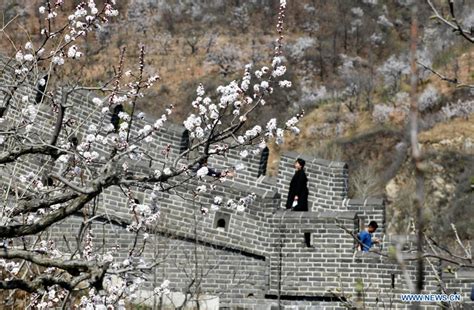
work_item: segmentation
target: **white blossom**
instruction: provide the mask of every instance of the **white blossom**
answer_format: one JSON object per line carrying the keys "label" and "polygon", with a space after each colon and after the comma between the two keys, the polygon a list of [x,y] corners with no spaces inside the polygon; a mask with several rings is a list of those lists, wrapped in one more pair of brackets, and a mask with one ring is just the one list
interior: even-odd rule
{"label": "white blossom", "polygon": [[36,116],[37,112],[35,106],[30,104],[22,110],[22,112],[23,116],[31,122],[33,122]]}
{"label": "white blossom", "polygon": [[282,80],[284,81],[279,81],[279,86],[283,88],[290,88],[292,86],[292,82],[287,80]]}
{"label": "white blossom", "polygon": [[393,27],[393,23],[391,23],[385,15],[382,15],[378,17],[377,22],[379,24],[383,26],[388,27],[388,28]]}
{"label": "white blossom", "polygon": [[434,86],[430,85],[422,92],[418,99],[418,107],[419,111],[424,111],[435,106],[437,104],[440,97],[437,90]]}
{"label": "white blossom", "polygon": [[210,170],[206,167],[201,167],[196,173],[197,177],[202,177],[207,175],[209,171]]}
{"label": "white blossom", "polygon": [[375,121],[379,123],[383,123],[387,121],[389,118],[390,113],[394,110],[393,107],[392,107],[385,105],[376,104],[374,107],[373,111],[372,116]]}
{"label": "white blossom", "polygon": [[92,99],[92,102],[96,105],[101,106],[102,104],[102,100],[99,98],[96,97]]}
{"label": "white blossom", "polygon": [[203,193],[207,191],[207,189],[206,185],[201,185],[197,187],[196,186],[196,191],[199,193]]}
{"label": "white blossom", "polygon": [[284,133],[283,129],[279,128],[277,128],[276,133],[276,144],[278,144],[278,145],[283,143],[284,139]]}
{"label": "white blossom", "polygon": [[205,134],[203,129],[200,127],[196,127],[198,128],[195,128],[194,132],[191,133],[193,136],[199,139],[203,138]]}
{"label": "white blossom", "polygon": [[134,207],[135,211],[143,215],[147,215],[151,214],[151,210],[149,206],[144,204],[135,204]]}
{"label": "white blossom", "polygon": [[162,119],[157,119],[159,120],[156,120],[153,126],[154,128],[158,130],[159,129],[163,126],[164,123]]}
{"label": "white blossom", "polygon": [[382,35],[382,34],[373,33],[370,37],[370,41],[374,44],[379,45],[383,43],[384,43],[384,41]]}
{"label": "white blossom", "polygon": [[72,58],[75,59],[81,57],[82,53],[78,51],[78,50],[77,46],[73,45],[69,47],[67,54],[68,58]]}
{"label": "white blossom", "polygon": [[275,130],[276,130],[276,118],[273,118],[269,120],[266,126],[267,131],[272,132]]}
{"label": "white blossom", "polygon": [[105,12],[106,16],[111,16],[109,17],[117,16],[118,14],[118,10],[111,8],[113,7],[109,4],[106,4],[106,8]]}
{"label": "white blossom", "polygon": [[34,60],[34,56],[31,54],[25,54],[24,56],[24,60],[30,62],[32,62]]}
{"label": "white blossom", "polygon": [[[306,50],[310,49],[311,48],[315,45],[316,41],[314,38],[306,36],[302,36],[304,37],[299,37],[294,43],[287,47],[288,51],[290,57],[297,60],[302,59],[305,54]],[[279,65],[279,63],[275,63],[274,68]]]}
{"label": "white blossom", "polygon": [[121,124],[120,122],[119,129],[122,131],[124,131],[128,129],[129,125],[130,124],[126,122],[122,122]]}
{"label": "white blossom", "polygon": [[60,56],[54,56],[52,59],[52,63],[58,65],[63,65],[64,63],[64,58]]}
{"label": "white blossom", "polygon": [[224,199],[220,196],[216,196],[215,198],[214,196],[214,204],[219,205],[221,205],[223,200]]}
{"label": "white blossom", "polygon": [[364,11],[359,7],[354,7],[356,8],[352,8],[351,11],[355,16],[360,18],[361,17],[364,15]]}
{"label": "white blossom", "polygon": [[205,92],[204,88],[202,84],[200,84],[197,88],[196,92],[199,97],[200,97],[204,96]]}
{"label": "white blossom", "polygon": [[277,56],[273,58],[272,63],[272,67],[274,67],[274,68],[280,64],[281,64],[282,60],[283,59],[279,56]]}
{"label": "white blossom", "polygon": [[190,132],[194,131],[195,127],[197,127],[201,125],[202,121],[200,117],[195,115],[196,114],[190,114],[187,119],[183,122],[183,124],[187,130],[192,131]]}
{"label": "white blossom", "polygon": [[283,75],[286,71],[286,67],[284,66],[279,66],[272,72],[272,76],[274,77],[278,77]]}
{"label": "white blossom", "polygon": [[298,119],[295,117],[293,117],[287,121],[286,124],[287,127],[291,127],[295,126],[298,122]]}
{"label": "white blossom", "polygon": [[407,61],[398,56],[392,55],[377,71],[382,74],[384,79],[387,84],[392,85],[397,84],[401,76],[402,75],[406,75],[410,73],[410,68]]}
{"label": "white blossom", "polygon": [[112,262],[113,260],[113,255],[109,252],[107,252],[107,253],[103,255],[102,260],[104,262]]}
{"label": "white blossom", "polygon": [[22,62],[24,58],[23,53],[20,51],[18,51],[15,56],[15,58],[18,62]]}
{"label": "white blossom", "polygon": [[203,105],[198,105],[199,113],[201,115],[203,115],[207,113],[207,108]]}
{"label": "white blossom", "polygon": [[130,119],[130,115],[126,112],[122,112],[124,111],[120,112],[119,111],[118,117],[123,120],[125,121],[129,121]]}
{"label": "white blossom", "polygon": [[245,136],[248,140],[249,139],[253,138],[257,136],[259,132],[253,128],[253,129],[248,130],[245,132]]}

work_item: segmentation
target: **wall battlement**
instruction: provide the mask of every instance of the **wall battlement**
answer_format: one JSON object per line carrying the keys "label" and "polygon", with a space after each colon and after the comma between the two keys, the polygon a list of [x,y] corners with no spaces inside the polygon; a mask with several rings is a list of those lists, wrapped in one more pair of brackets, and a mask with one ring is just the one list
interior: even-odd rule
{"label": "wall battlement", "polygon": [[[366,304],[371,308],[383,302],[394,302],[400,309],[407,306],[398,300],[398,293],[408,293],[400,266],[390,258],[372,254],[363,255],[354,252],[354,239],[342,227],[355,232],[370,220],[378,221],[381,234],[385,234],[385,207],[382,199],[348,199],[349,168],[345,163],[325,160],[291,152],[282,154],[277,175],[272,181],[260,175],[265,162],[260,154],[241,159],[237,151],[230,151],[228,155],[210,158],[209,165],[218,169],[244,164],[245,169],[239,171],[234,179],[221,184],[214,191],[195,197],[190,193],[193,183],[160,196],[160,219],[150,230],[151,235],[143,250],[144,258],[161,262],[146,281],[149,290],[168,278],[172,291],[182,291],[193,280],[190,275],[196,266],[204,271],[201,281],[203,293],[218,296],[222,308],[271,309],[279,298],[284,306],[296,306],[300,309],[315,307],[323,309],[341,309],[341,301],[355,299],[363,283]],[[128,200],[117,187],[106,189],[97,201],[99,215],[93,222],[94,244],[100,248],[119,247],[114,260],[120,261],[126,258],[134,237],[126,228],[131,222]],[[181,126],[169,124],[159,132],[159,138],[147,146],[147,151],[160,161],[151,163],[144,159],[131,164],[129,169],[152,171],[173,160],[186,143],[186,130]],[[72,118],[81,124],[71,133],[82,139],[87,133],[88,126],[110,123],[111,113],[100,115],[92,102],[93,94],[80,92],[71,98],[73,105],[67,111],[67,118]],[[309,212],[293,212],[283,209],[291,179],[294,173],[293,163],[297,157],[305,158],[309,185]],[[42,157],[26,156],[13,168],[12,164],[4,165],[0,171],[0,187],[5,189],[9,184],[17,182],[20,176],[42,166]],[[50,235],[65,247],[64,240],[74,242],[83,215],[75,215],[49,228]],[[54,124],[49,105],[40,106],[32,129],[41,139],[49,136]],[[243,212],[223,207],[212,211],[213,197],[221,196],[226,200],[236,200],[255,192],[256,199]],[[449,289],[461,293],[466,302],[473,275],[463,269],[454,276],[446,276]],[[22,107],[10,107],[0,128],[17,127]],[[432,293],[439,291],[434,271],[427,266],[425,292]],[[133,194],[144,204],[150,203],[150,191],[137,191]],[[31,85],[21,88],[16,96],[27,95],[34,99],[35,88]],[[414,263],[408,263],[406,269],[413,279],[417,268]],[[0,84],[7,85],[11,78],[6,70],[0,78]],[[146,118],[137,122],[138,128],[154,122]],[[201,205],[211,210],[206,216],[200,213]],[[161,153],[170,146],[169,158]],[[110,146],[104,144],[100,150],[105,153]],[[69,137],[63,133],[60,138],[65,142]],[[0,153],[7,146],[0,146]],[[60,169],[55,164],[51,169]],[[382,252],[386,254],[387,244]],[[3,99],[0,95],[0,108]]]}

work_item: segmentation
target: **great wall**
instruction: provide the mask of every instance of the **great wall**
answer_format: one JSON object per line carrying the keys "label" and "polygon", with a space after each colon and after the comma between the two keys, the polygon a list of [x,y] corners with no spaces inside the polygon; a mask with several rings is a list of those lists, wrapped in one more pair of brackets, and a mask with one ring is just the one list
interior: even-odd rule
{"label": "great wall", "polygon": [[[343,227],[356,233],[372,219],[380,223],[376,235],[384,240],[380,253],[387,254],[391,244],[402,239],[408,244],[414,243],[411,236],[390,236],[385,233],[385,207],[382,199],[349,199],[347,195],[349,168],[345,163],[308,157],[303,154],[287,153],[281,155],[277,176],[269,177],[264,175],[268,153],[242,158],[233,150],[225,156],[210,158],[209,165],[218,169],[243,164],[246,169],[239,170],[235,177],[220,184],[211,192],[195,197],[190,192],[189,185],[178,189],[173,193],[163,193],[160,199],[160,218],[151,231],[143,253],[145,259],[160,262],[147,278],[145,289],[140,294],[149,306],[161,302],[172,308],[168,300],[157,301],[147,297],[156,285],[160,285],[164,279],[170,280],[171,298],[176,304],[193,279],[201,282],[200,309],[278,309],[280,304],[283,309],[343,309],[349,301],[363,300],[365,308],[404,309],[410,305],[400,301],[400,294],[409,293],[399,264],[392,259],[373,253],[364,254],[355,251],[355,240]],[[92,227],[94,242],[97,247],[118,248],[114,260],[123,261],[135,236],[125,229],[131,221],[127,199],[118,188],[112,188],[103,193],[96,202],[99,216],[94,219]],[[128,169],[155,169],[168,161],[173,160],[188,142],[188,134],[182,126],[168,124],[148,147],[148,151],[161,160],[152,162],[138,161]],[[426,264],[424,293],[440,293],[437,276],[442,278],[449,292],[461,294],[466,310],[474,305],[469,297],[474,279],[474,272],[461,269],[454,273],[435,272]],[[308,212],[294,212],[283,209],[289,184],[294,172],[293,163],[298,156],[305,159],[310,192]],[[89,125],[99,123],[100,110],[91,102],[93,94],[81,92],[73,95],[66,115],[82,123],[75,134],[80,141]],[[0,170],[0,185],[3,191],[14,180],[32,169],[37,170],[44,164],[40,156],[27,156],[20,161],[2,166]],[[66,239],[73,244],[84,215],[78,214],[50,227],[49,234],[64,248]],[[40,107],[31,131],[33,138],[50,134],[54,127],[54,118],[50,118],[51,106],[45,105]],[[210,208],[214,195],[236,200],[255,192],[255,201],[242,212],[222,206],[217,211]],[[0,129],[13,124],[21,111],[17,109],[9,109]],[[20,88],[16,96],[28,95],[32,99],[36,94],[34,86]],[[135,196],[145,205],[150,201],[149,192],[136,190]],[[407,262],[406,269],[413,281],[417,272],[415,262]],[[5,70],[0,77],[0,88],[12,82],[9,73]],[[425,309],[439,308],[437,304],[422,304]],[[209,207],[209,214],[201,214],[200,206]],[[169,159],[160,154],[170,146]],[[414,253],[405,253],[406,257],[414,257]],[[147,123],[147,118],[136,122]],[[199,272],[198,278],[190,275]],[[104,117],[110,119],[111,112]]]}

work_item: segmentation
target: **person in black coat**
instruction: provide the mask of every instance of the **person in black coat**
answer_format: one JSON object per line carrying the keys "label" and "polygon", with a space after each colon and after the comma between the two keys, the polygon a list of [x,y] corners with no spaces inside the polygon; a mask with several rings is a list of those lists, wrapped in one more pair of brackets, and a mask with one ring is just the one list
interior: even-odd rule
{"label": "person in black coat", "polygon": [[304,170],[305,162],[303,159],[298,158],[295,162],[295,167],[296,171],[291,181],[287,200],[286,205],[286,209],[291,209],[295,211],[308,211],[308,194],[309,192],[307,186],[308,181]]}

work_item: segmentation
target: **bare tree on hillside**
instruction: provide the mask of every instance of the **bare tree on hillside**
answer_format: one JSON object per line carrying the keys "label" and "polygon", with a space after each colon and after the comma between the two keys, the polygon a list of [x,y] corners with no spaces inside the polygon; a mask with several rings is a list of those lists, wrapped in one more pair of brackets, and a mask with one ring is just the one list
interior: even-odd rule
{"label": "bare tree on hillside", "polygon": [[[449,20],[441,15],[436,6],[432,2],[431,0],[426,0],[431,9],[434,14],[434,18],[441,22],[445,25],[452,29],[455,34],[459,35],[470,43],[474,43],[474,25],[470,25],[469,30],[457,17],[457,15],[459,8],[455,6],[455,2],[451,0],[448,1],[450,17],[452,17]],[[435,75],[442,80],[455,85],[458,87],[465,87],[474,89],[474,85],[469,84],[459,80],[456,76],[451,77],[443,74],[436,71],[431,67],[421,62],[418,62],[424,69],[429,71]]]}
{"label": "bare tree on hillside", "polygon": [[199,48],[199,44],[203,37],[203,35],[200,31],[196,31],[192,30],[194,31],[189,32],[186,37],[185,40],[186,44],[189,46],[191,55],[195,55],[198,52]]}
{"label": "bare tree on hillside", "polygon": [[217,49],[212,53],[208,54],[206,61],[218,66],[220,70],[220,73],[224,78],[231,74],[234,74],[236,70],[240,67],[240,55],[239,51],[235,45],[227,44]]}
{"label": "bare tree on hillside", "polygon": [[[142,274],[154,268],[156,263],[148,262],[141,257],[148,233],[159,219],[159,194],[171,191],[194,178],[200,185],[193,190],[198,194],[207,190],[209,185],[201,179],[209,172],[205,166],[193,172],[195,166],[209,157],[225,155],[231,150],[240,150],[242,156],[262,150],[269,138],[281,141],[286,130],[295,131],[298,121],[296,116],[280,127],[275,119],[269,119],[266,129],[248,122],[249,116],[259,112],[264,101],[276,87],[289,88],[289,83],[280,79],[286,70],[281,56],[283,23],[286,2],[280,1],[277,46],[271,64],[258,70],[257,80],[250,66],[246,66],[242,79],[218,87],[215,92],[208,92],[200,84],[184,125],[194,142],[174,157],[169,147],[159,154],[149,146],[157,139],[173,108],[162,105],[163,114],[158,120],[150,121],[139,112],[143,94],[161,79],[158,75],[147,74],[145,46],[139,47],[137,64],[129,63],[123,48],[109,81],[91,86],[82,85],[82,77],[75,69],[88,65],[82,42],[93,32],[118,15],[114,0],[106,0],[102,6],[91,1],[79,4],[72,13],[63,11],[63,1],[46,1],[38,10],[46,26],[39,34],[31,34],[28,42],[11,42],[16,54],[1,63],[0,155],[1,204],[0,208],[0,238],[3,242],[0,251],[1,289],[11,295],[13,291],[21,290],[28,293],[28,306],[70,308],[75,301],[82,307],[105,305],[124,307],[124,300],[131,300],[141,281]],[[126,228],[134,237],[126,259],[121,262],[114,261],[115,247],[97,252],[90,226],[96,220],[115,223]],[[66,242],[66,250],[58,248],[47,231],[56,227],[62,220],[80,218],[80,231],[74,243]],[[100,209],[102,194],[113,189],[127,201],[130,219],[115,218]],[[7,23],[2,30],[3,39],[9,40],[8,31],[18,31],[15,23]],[[139,161],[146,161],[149,168],[138,170],[134,168]],[[157,296],[167,290],[165,286],[154,289]]]}

